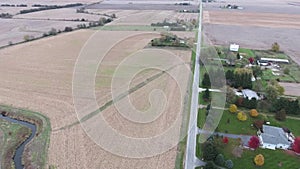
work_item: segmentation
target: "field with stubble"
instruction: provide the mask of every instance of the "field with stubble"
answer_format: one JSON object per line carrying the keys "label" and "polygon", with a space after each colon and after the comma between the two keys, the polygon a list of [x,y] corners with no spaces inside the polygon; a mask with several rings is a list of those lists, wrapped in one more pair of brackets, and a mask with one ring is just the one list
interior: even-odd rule
{"label": "field with stubble", "polygon": [[[1,93],[0,98],[0,103],[25,108],[40,112],[48,117],[51,122],[52,131],[50,141],[48,165],[60,168],[101,168],[105,169],[110,168],[174,168],[176,155],[176,147],[162,154],[153,157],[138,159],[127,158],[114,155],[106,151],[96,144],[85,132],[79,123],[74,109],[72,95],[72,77],[75,63],[81,49],[87,40],[96,31],[90,30],[81,30],[23,44],[0,50],[0,72],[1,80],[0,89]],[[165,73],[163,75],[146,84],[129,95],[134,105],[138,105],[137,108],[143,110],[149,106],[147,98],[148,93],[153,89],[158,87],[165,92],[169,103],[170,103],[158,120],[141,127],[123,118],[118,112],[112,104],[97,115],[103,114],[106,118],[109,124],[122,133],[129,136],[140,137],[150,136],[164,131],[175,118],[182,118],[178,108],[178,93],[175,92],[178,88],[175,81]],[[131,54],[143,48],[155,37],[159,36],[159,34],[153,33],[126,31],[101,31],[99,36],[98,43],[101,48],[99,54],[105,56],[96,77],[96,94],[99,107],[111,100],[110,94],[111,90],[110,86],[113,71],[120,62]],[[134,78],[131,86],[144,82],[147,77],[151,77],[160,71],[150,70],[139,74]],[[167,49],[189,62],[191,54],[190,51],[175,50]],[[91,116],[86,122],[92,121],[94,116]],[[160,80],[166,82],[166,84],[159,84]],[[116,141],[115,146],[119,145]]]}

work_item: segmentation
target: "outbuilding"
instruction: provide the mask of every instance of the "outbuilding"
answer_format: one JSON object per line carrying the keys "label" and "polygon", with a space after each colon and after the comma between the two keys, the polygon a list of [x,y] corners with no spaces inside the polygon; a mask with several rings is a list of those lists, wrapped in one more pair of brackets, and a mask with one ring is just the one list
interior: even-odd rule
{"label": "outbuilding", "polygon": [[239,50],[239,45],[235,44],[230,44],[230,51],[234,52],[238,52]]}

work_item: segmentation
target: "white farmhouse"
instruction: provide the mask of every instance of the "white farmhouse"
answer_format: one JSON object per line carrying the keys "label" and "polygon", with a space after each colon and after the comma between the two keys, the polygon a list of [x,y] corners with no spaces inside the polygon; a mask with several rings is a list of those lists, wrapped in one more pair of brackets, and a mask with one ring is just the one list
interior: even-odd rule
{"label": "white farmhouse", "polygon": [[281,128],[272,126],[264,125],[262,127],[262,131],[257,133],[260,140],[261,148],[265,148],[274,150],[277,149],[288,149],[292,143],[288,138],[288,133],[287,133]]}

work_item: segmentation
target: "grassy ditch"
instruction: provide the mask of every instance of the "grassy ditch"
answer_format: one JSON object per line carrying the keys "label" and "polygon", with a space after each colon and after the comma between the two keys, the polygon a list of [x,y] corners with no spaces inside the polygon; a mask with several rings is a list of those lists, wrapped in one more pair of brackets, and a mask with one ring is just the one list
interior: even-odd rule
{"label": "grassy ditch", "polygon": [[[25,168],[45,168],[47,160],[48,150],[50,139],[51,127],[49,119],[41,114],[36,112],[28,111],[30,110],[19,109],[13,108],[9,106],[0,105],[0,112],[11,118],[21,121],[24,121],[36,125],[37,129],[36,134],[31,142],[26,145],[22,158],[22,162]],[[4,143],[2,148],[8,151],[4,151],[1,155],[6,158],[2,158],[1,165],[5,169],[4,164],[10,164],[12,167],[10,160],[12,160],[16,147],[26,139],[30,134],[30,130],[27,128],[20,125],[6,122],[3,119],[2,123],[8,123],[4,125],[0,125],[0,129],[4,132]],[[14,143],[10,140],[15,140]]]}

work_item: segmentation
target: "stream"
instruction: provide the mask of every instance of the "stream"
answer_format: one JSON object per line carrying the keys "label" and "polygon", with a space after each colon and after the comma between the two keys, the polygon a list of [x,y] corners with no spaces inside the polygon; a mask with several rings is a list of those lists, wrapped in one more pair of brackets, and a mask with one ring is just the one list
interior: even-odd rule
{"label": "stream", "polygon": [[1,113],[0,115],[0,119],[3,119],[10,122],[19,124],[28,128],[31,130],[31,135],[20,145],[19,146],[16,150],[15,155],[13,158],[15,164],[15,168],[18,169],[22,169],[25,167],[22,164],[22,157],[26,144],[27,144],[32,140],[36,133],[36,125],[26,122],[13,119],[9,117],[3,116]]}

